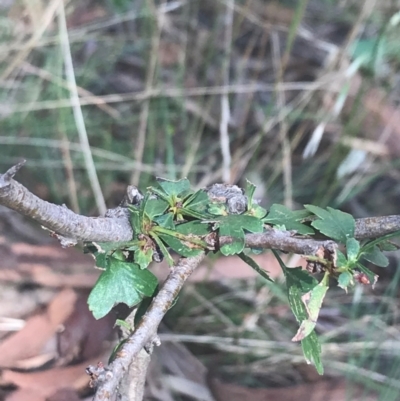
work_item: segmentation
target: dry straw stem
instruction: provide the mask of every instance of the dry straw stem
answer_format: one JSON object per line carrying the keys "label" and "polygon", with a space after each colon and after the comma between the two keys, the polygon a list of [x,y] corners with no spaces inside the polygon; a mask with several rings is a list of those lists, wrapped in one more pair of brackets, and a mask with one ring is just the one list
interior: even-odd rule
{"label": "dry straw stem", "polygon": [[64,58],[66,78],[69,86],[71,104],[78,133],[84,157],[85,164],[96,203],[98,209],[100,213],[105,213],[106,209],[105,201],[101,189],[90,147],[88,136],[82,110],[80,105],[73,64],[67,29],[65,12],[63,2],[58,9],[59,15],[58,21],[60,26],[60,43]]}

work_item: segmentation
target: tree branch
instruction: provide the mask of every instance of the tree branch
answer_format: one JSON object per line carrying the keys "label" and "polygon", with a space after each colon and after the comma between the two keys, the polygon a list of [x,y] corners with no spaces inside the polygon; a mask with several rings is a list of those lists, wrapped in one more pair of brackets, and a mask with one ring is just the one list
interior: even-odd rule
{"label": "tree branch", "polygon": [[5,174],[0,174],[0,204],[5,206],[35,220],[43,226],[59,235],[75,241],[113,242],[128,241],[132,239],[133,235],[132,229],[127,216],[125,213],[116,214],[114,217],[103,217],[92,218],[83,216],[76,214],[64,206],[60,206],[50,203],[39,198],[22,185],[14,180],[12,178],[25,162],[24,161],[9,169]]}
{"label": "tree branch", "polygon": [[186,281],[203,259],[206,254],[202,253],[200,255],[190,258],[181,258],[177,264],[171,268],[171,271],[160,291],[153,300],[148,310],[135,329],[134,333],[129,337],[128,341],[123,344],[115,359],[104,372],[104,378],[99,377],[97,390],[93,401],[111,401],[121,380],[127,372],[130,365],[134,359],[145,346],[149,346],[155,340],[158,327],[165,314],[173,304],[182,287]]}
{"label": "tree branch", "polygon": [[[124,212],[123,208],[112,209],[108,217],[87,217],[76,214],[64,206],[55,205],[40,199],[12,178],[25,162],[22,162],[11,168],[4,174],[0,174],[0,204],[5,206],[33,219],[60,236],[76,241],[99,242],[122,242],[132,240],[133,232],[129,221],[128,214]],[[315,255],[315,250],[322,246],[331,246],[332,241],[321,241],[292,236],[294,235],[290,232],[271,229],[261,234],[247,234],[245,240],[247,246],[265,248],[271,248],[306,255]],[[400,215],[365,218],[356,220],[355,238],[360,239],[375,238],[400,230]],[[220,244],[228,243],[230,238],[220,238]]]}

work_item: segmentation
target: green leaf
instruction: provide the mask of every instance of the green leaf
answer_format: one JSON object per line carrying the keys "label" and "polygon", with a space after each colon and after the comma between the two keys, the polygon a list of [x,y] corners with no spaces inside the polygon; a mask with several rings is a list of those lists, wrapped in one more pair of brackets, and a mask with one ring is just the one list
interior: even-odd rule
{"label": "green leaf", "polygon": [[152,261],[153,250],[150,248],[146,249],[148,250],[144,250],[140,249],[134,252],[134,261],[137,265],[138,264],[141,269],[146,269],[148,266]]}
{"label": "green leaf", "polygon": [[191,221],[193,222],[183,223],[176,226],[176,231],[184,235],[189,235],[204,236],[212,232],[210,228],[208,223],[204,223],[200,221]]}
{"label": "green leaf", "polygon": [[173,266],[174,262],[174,261],[169,252],[167,248],[164,244],[162,240],[158,237],[158,235],[153,232],[149,232],[151,237],[155,242],[159,248],[163,256],[166,260],[169,266]]}
{"label": "green leaf", "polygon": [[336,252],[337,258],[336,263],[336,267],[344,267],[348,266],[348,261],[346,257],[341,251],[337,249]]}
{"label": "green leaf", "polygon": [[141,233],[142,231],[142,226],[140,218],[140,214],[139,210],[135,207],[131,205],[129,205],[128,208],[130,212],[130,222],[132,227],[135,234]]}
{"label": "green leaf", "polygon": [[145,212],[145,206],[147,203],[150,197],[150,193],[147,191],[144,196],[139,208],[139,212],[140,230],[139,232],[143,232],[143,228],[145,225],[149,220],[149,219]]}
{"label": "green leaf", "polygon": [[158,234],[159,238],[160,238],[171,248],[180,255],[186,257],[190,257],[198,255],[203,250],[196,247],[191,247],[192,245],[188,241],[188,245],[184,244],[181,240],[173,236],[165,234],[159,233]]}
{"label": "green leaf", "polygon": [[265,217],[267,213],[267,210],[264,208],[254,203],[253,204],[251,207],[248,207],[248,211],[245,213],[247,214],[255,217],[261,219]]}
{"label": "green leaf", "polygon": [[345,244],[348,238],[354,237],[355,225],[355,219],[349,214],[329,207],[325,210],[319,207],[311,205],[305,205],[306,209],[310,211],[320,218],[313,221],[311,225],[329,238],[333,239]]}
{"label": "green leaf", "polygon": [[212,203],[208,208],[208,213],[209,213],[215,216],[225,216],[228,214],[227,207],[225,204],[221,203]]}
{"label": "green leaf", "polygon": [[159,216],[154,219],[154,223],[155,222],[160,226],[168,229],[175,230],[174,218],[174,214],[172,213],[166,213],[166,214]]}
{"label": "green leaf", "polygon": [[258,265],[256,261],[247,255],[242,252],[237,255],[241,258],[241,259],[251,267],[259,274],[265,279],[272,282],[275,280],[271,279],[267,271],[263,269]]}
{"label": "green leaf", "polygon": [[[395,250],[399,249],[399,247],[395,245],[388,242],[389,239],[400,236],[400,231],[397,231],[392,233],[384,235],[374,240],[368,242],[363,245],[363,251],[366,251],[372,248],[376,245],[380,246],[383,245],[383,247],[388,246],[392,249],[387,249],[381,248],[384,250]],[[392,248],[394,247],[395,249]]]}
{"label": "green leaf", "polygon": [[157,181],[160,186],[168,196],[182,197],[183,196],[187,195],[191,188],[189,180],[186,178],[176,181],[169,180],[161,178],[156,178]]}
{"label": "green leaf", "polygon": [[246,186],[245,193],[248,198],[248,204],[250,207],[253,203],[253,197],[257,186],[250,181],[246,179]]}
{"label": "green leaf", "polygon": [[354,285],[353,275],[349,271],[345,271],[340,274],[338,278],[338,286],[343,289],[347,292],[347,288],[350,286]]}
{"label": "green leaf", "polygon": [[150,198],[152,199],[148,199],[144,207],[144,210],[148,217],[153,221],[154,217],[162,215],[167,209],[169,205],[165,200],[161,199],[154,199]]}
{"label": "green leaf", "polygon": [[100,276],[90,294],[88,300],[89,309],[91,310],[95,318],[99,319],[105,316],[111,310],[113,306],[123,302],[130,307],[135,305],[141,301],[146,295],[151,297],[158,283],[156,278],[148,269],[142,270],[137,264],[124,262],[113,257],[107,257],[106,269]]}
{"label": "green leaf", "polygon": [[263,231],[263,222],[255,217],[246,215],[229,215],[220,217],[216,220],[219,228],[219,236],[229,236],[234,239],[232,243],[224,245],[220,248],[223,255],[231,255],[241,253],[244,248],[244,230],[246,230],[254,233]]}
{"label": "green leaf", "polygon": [[301,221],[306,219],[311,216],[312,216],[312,212],[306,209],[299,209],[301,210],[296,210],[292,211],[292,214],[295,220],[297,221]]}
{"label": "green leaf", "polygon": [[383,251],[397,251],[399,248],[400,247],[396,244],[394,244],[389,241],[383,241],[377,246]]}
{"label": "green leaf", "polygon": [[95,253],[96,264],[96,268],[97,267],[101,269],[106,269],[107,267],[108,260],[108,256],[106,253],[102,253],[98,252],[99,253]]}
{"label": "green leaf", "polygon": [[[306,293],[312,290],[319,282],[307,272],[301,269],[301,267],[295,268],[288,268],[283,262],[278,253],[274,250],[272,250],[280,265],[285,275],[289,304],[294,315],[299,323],[308,318],[306,307],[301,298]],[[301,341],[302,347],[304,355],[307,361],[314,364],[319,374],[323,374],[323,368],[321,360],[321,347],[315,332],[313,331]]]}
{"label": "green leaf", "polygon": [[321,354],[322,352],[320,343],[316,334],[315,331],[301,341],[302,348],[304,356],[307,362],[314,364],[317,371],[320,375],[323,375],[324,371],[321,358]]}
{"label": "green leaf", "polygon": [[258,205],[258,204],[254,199],[254,195],[256,187],[253,183],[248,180],[246,180],[246,188],[245,193],[248,199],[248,203],[247,210],[246,214],[252,216],[262,219],[267,214],[267,210],[264,208]]}
{"label": "green leaf", "polygon": [[198,191],[188,197],[183,203],[183,208],[185,209],[189,209],[200,213],[204,213],[206,211],[207,207],[210,202],[209,198],[207,194],[204,190],[198,190]]}
{"label": "green leaf", "polygon": [[310,235],[314,234],[314,230],[312,228],[305,225],[299,222],[303,219],[304,213],[297,213],[292,211],[283,205],[273,204],[270,209],[269,213],[263,220],[266,224],[285,226],[286,230],[296,230],[299,234],[306,235]]}
{"label": "green leaf", "polygon": [[370,248],[367,252],[362,252],[362,257],[377,266],[382,267],[387,267],[389,263],[389,261],[387,257],[381,251],[378,246],[374,246],[371,250]]}
{"label": "green leaf", "polygon": [[310,291],[303,295],[302,295],[301,299],[305,306],[308,318],[302,321],[297,333],[293,338],[292,341],[298,341],[302,340],[313,332],[316,325],[320,310],[325,296],[327,292],[329,287],[322,281]]}
{"label": "green leaf", "polygon": [[354,238],[348,238],[346,242],[347,258],[349,262],[353,263],[357,261],[360,249],[360,243]]}

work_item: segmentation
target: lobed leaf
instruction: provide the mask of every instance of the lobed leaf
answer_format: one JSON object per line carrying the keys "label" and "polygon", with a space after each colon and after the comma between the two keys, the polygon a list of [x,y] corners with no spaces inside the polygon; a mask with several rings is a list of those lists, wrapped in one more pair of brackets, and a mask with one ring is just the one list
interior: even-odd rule
{"label": "lobed leaf", "polygon": [[[289,304],[294,315],[297,321],[301,322],[307,319],[308,317],[306,306],[302,300],[302,296],[313,289],[319,282],[307,272],[301,269],[301,267],[295,268],[288,268],[283,262],[278,253],[274,250],[272,250],[280,265],[285,275]],[[301,340],[303,353],[308,363],[313,363],[318,373],[323,375],[323,368],[321,358],[321,347],[315,332],[313,329],[310,334]]]}
{"label": "lobed leaf", "polygon": [[143,270],[136,264],[127,262],[111,257],[107,257],[106,265],[106,269],[100,276],[90,294],[88,300],[89,309],[91,310],[95,318],[99,319],[107,315],[114,305],[121,303],[125,303],[130,308],[138,303],[145,297],[151,297],[158,283],[156,277],[147,269]]}
{"label": "lobed leaf", "polygon": [[188,235],[204,236],[212,232],[211,228],[209,227],[209,223],[204,223],[200,221],[195,220],[195,221],[180,224],[176,226],[176,231],[181,234]]}
{"label": "lobed leaf", "polygon": [[156,217],[161,215],[166,211],[169,206],[169,205],[164,199],[150,198],[150,200],[149,198],[145,204],[144,209],[144,210],[148,217],[152,220]]}
{"label": "lobed leaf", "polygon": [[198,191],[190,195],[183,203],[183,207],[184,209],[188,209],[199,213],[205,213],[210,202],[209,198],[207,194],[204,190],[198,190]]}
{"label": "lobed leaf", "polygon": [[305,205],[305,208],[320,218],[314,221],[310,224],[323,234],[328,237],[338,241],[344,244],[346,244],[347,239],[354,237],[355,227],[355,221],[352,215],[329,207],[325,210],[319,207],[311,205]]}
{"label": "lobed leaf", "polygon": [[302,220],[306,217],[308,212],[306,214],[302,211],[292,211],[283,205],[273,204],[270,209],[268,215],[262,220],[267,224],[283,226],[288,230],[296,230],[299,234],[306,235],[314,235],[314,230],[310,227],[300,222]]}
{"label": "lobed leaf", "polygon": [[168,229],[175,230],[174,215],[174,214],[170,212],[165,214],[164,214],[155,218],[154,221],[156,223],[160,226]]}
{"label": "lobed leaf", "polygon": [[263,224],[261,220],[255,217],[246,215],[230,215],[226,216],[222,216],[216,219],[219,230],[219,236],[228,236],[232,237],[234,241],[232,243],[223,245],[220,250],[223,255],[232,255],[241,253],[244,248],[244,230],[256,233],[263,231]]}
{"label": "lobed leaf", "polygon": [[134,262],[142,269],[146,269],[152,261],[153,249],[149,248],[147,250],[139,249],[134,252]]}
{"label": "lobed leaf", "polygon": [[158,177],[156,180],[165,193],[169,196],[180,197],[188,195],[191,189],[190,181],[186,178],[176,181],[169,180],[161,178]]}
{"label": "lobed leaf", "polygon": [[301,296],[301,300],[304,304],[307,314],[307,319],[302,320],[301,324],[296,334],[291,341],[298,341],[302,340],[311,334],[315,328],[321,307],[325,296],[327,292],[329,287],[323,282],[321,282],[310,291]]}

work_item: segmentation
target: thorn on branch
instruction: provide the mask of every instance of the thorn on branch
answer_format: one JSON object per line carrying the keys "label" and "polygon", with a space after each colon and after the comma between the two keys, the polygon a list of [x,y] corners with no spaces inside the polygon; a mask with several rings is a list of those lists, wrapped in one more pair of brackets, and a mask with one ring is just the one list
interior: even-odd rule
{"label": "thorn on branch", "polygon": [[26,162],[26,160],[22,160],[22,161],[8,169],[5,173],[0,175],[0,188],[3,188],[9,185],[11,181],[11,180],[19,170]]}
{"label": "thorn on branch", "polygon": [[157,334],[143,347],[150,356],[153,352],[155,346],[159,346],[161,345],[161,341],[158,335]]}

